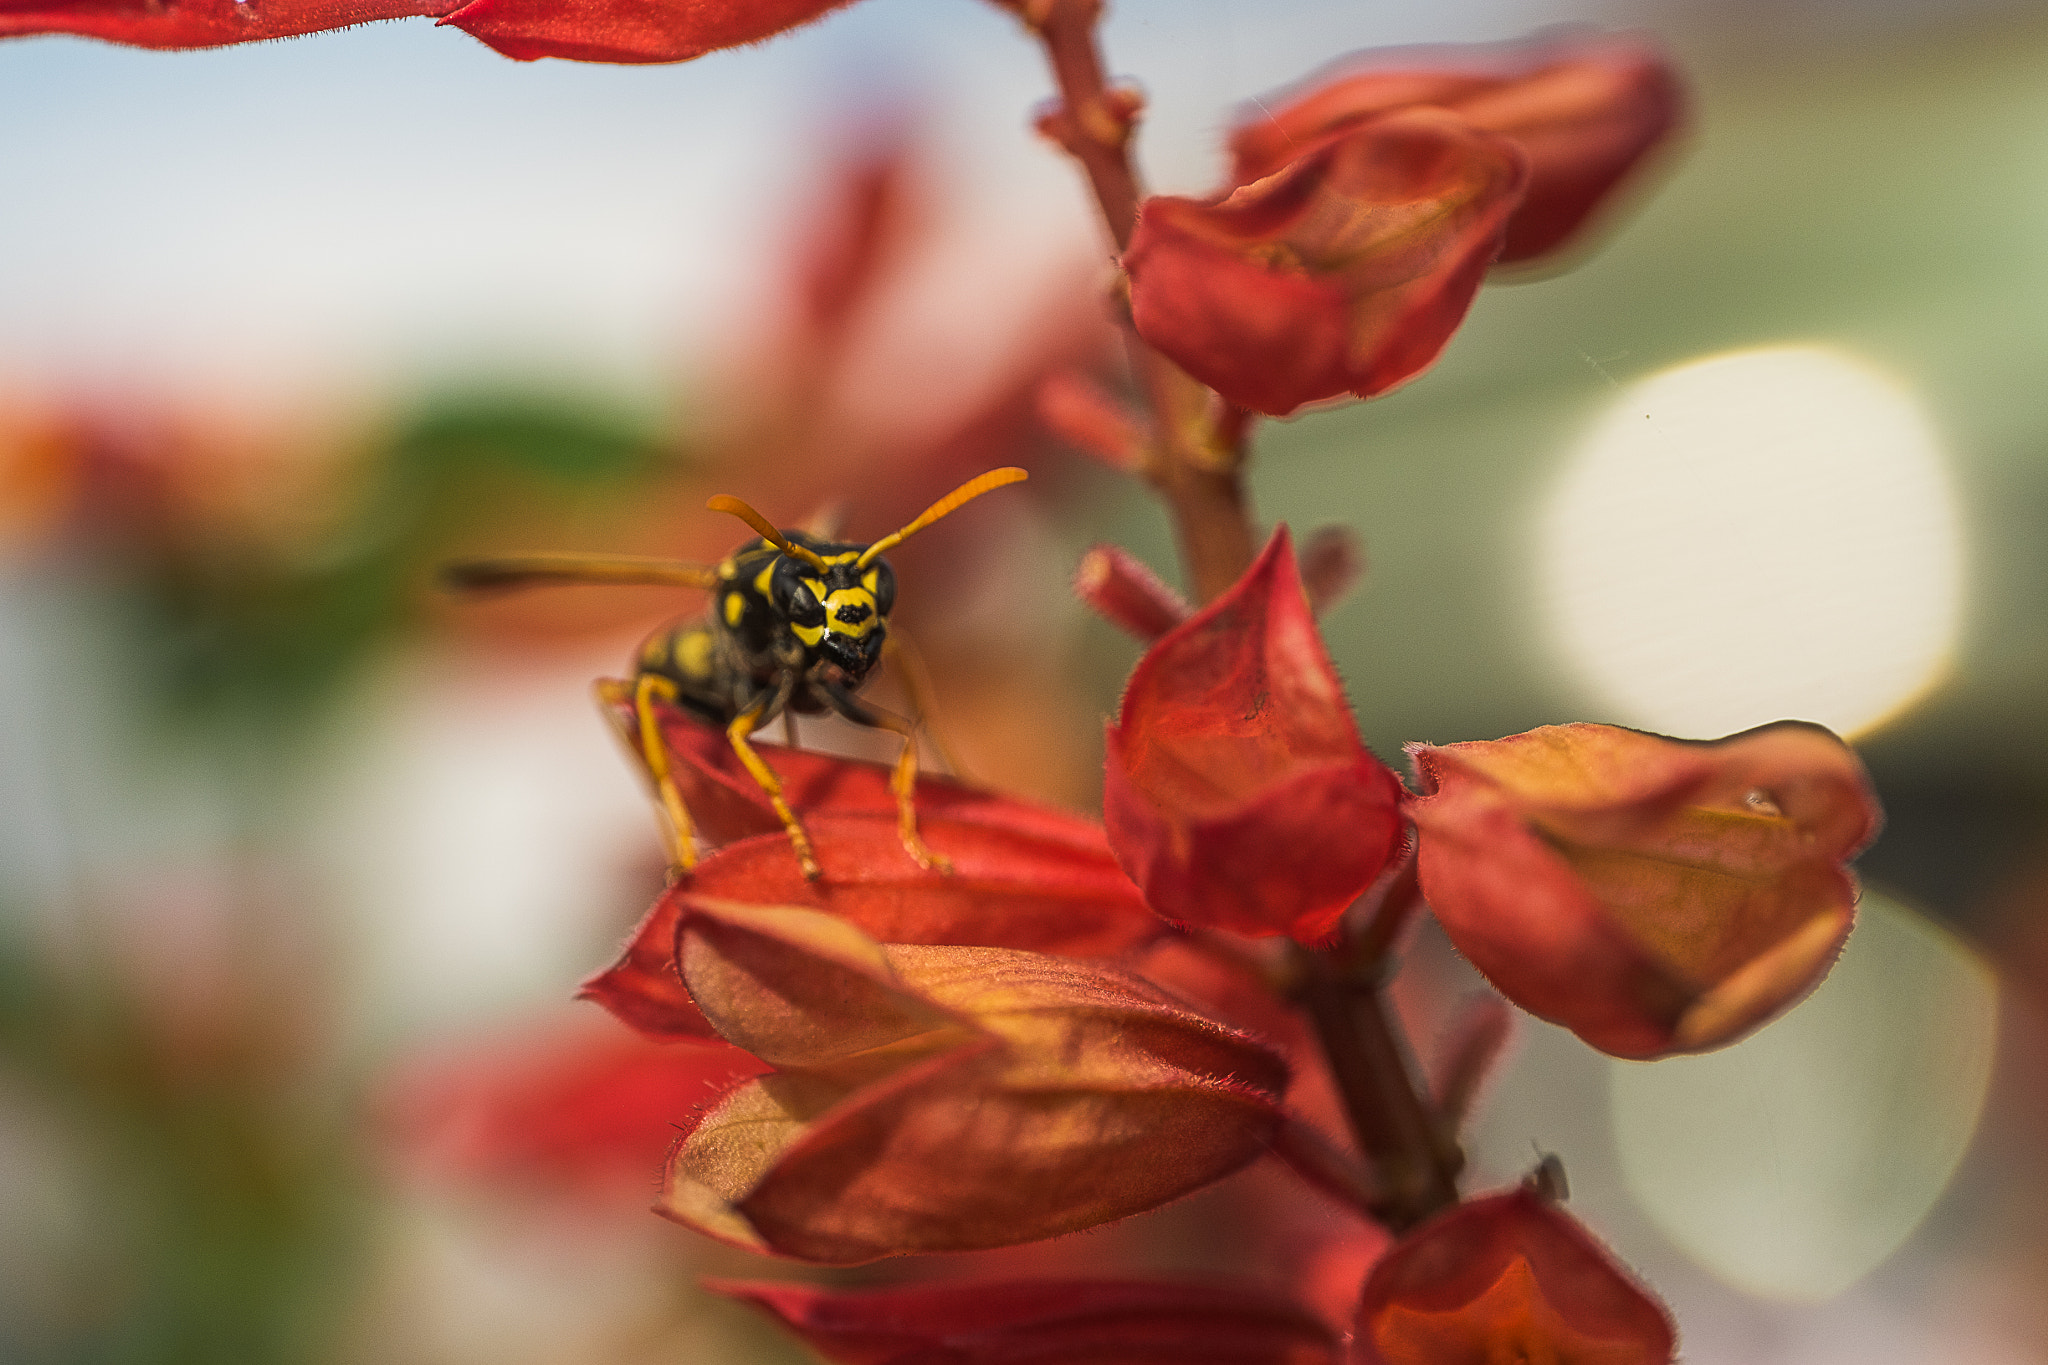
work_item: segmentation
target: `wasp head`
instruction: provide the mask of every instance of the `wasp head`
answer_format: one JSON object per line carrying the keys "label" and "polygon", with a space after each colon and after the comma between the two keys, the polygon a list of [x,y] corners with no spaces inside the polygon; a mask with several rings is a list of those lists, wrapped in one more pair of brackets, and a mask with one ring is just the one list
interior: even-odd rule
{"label": "wasp head", "polygon": [[819,565],[786,554],[779,557],[770,576],[770,596],[775,607],[809,655],[836,666],[851,687],[860,685],[878,661],[886,634],[886,619],[896,599],[894,575],[886,561],[873,559],[864,567],[859,563],[864,547],[818,546]]}

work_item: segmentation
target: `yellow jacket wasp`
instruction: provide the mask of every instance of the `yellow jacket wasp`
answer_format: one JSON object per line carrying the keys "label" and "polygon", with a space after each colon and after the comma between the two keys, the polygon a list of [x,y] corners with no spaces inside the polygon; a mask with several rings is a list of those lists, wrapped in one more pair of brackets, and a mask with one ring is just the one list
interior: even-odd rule
{"label": "yellow jacket wasp", "polygon": [[691,819],[673,777],[654,706],[665,702],[724,730],[736,754],[773,803],[807,879],[822,875],[803,824],[784,799],[779,778],[749,743],[750,736],[786,711],[810,715],[830,710],[858,724],[893,731],[904,739],[892,780],[903,845],[921,866],[950,872],[950,865],[925,845],[917,831],[914,804],[917,723],[868,706],[855,696],[884,654],[896,588],[883,553],[987,491],[1026,479],[1026,470],[1010,467],[989,471],[955,489],[900,529],[865,546],[775,528],[745,502],[722,494],[706,506],[736,516],[759,534],[715,566],[652,558],[546,554],[464,561],[443,568],[444,583],[463,590],[484,590],[571,583],[650,584],[705,588],[714,594],[710,613],[670,623],[647,638],[636,655],[632,679],[600,679],[596,691],[606,709],[630,707],[636,721],[635,748],[651,773],[669,822],[671,866],[687,873],[694,865]]}

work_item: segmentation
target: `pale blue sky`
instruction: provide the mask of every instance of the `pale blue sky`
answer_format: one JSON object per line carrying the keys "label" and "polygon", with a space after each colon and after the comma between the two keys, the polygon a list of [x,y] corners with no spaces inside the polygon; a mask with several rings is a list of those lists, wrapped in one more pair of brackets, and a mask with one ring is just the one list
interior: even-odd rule
{"label": "pale blue sky", "polygon": [[[736,299],[847,90],[914,91],[937,108],[940,149],[974,218],[1035,243],[1091,240],[1072,174],[1023,131],[1027,111],[1046,91],[1038,56],[994,7],[972,0],[866,0],[820,25],[761,47],[666,68],[511,63],[463,36],[416,20],[249,48],[162,55],[61,38],[0,43],[0,346],[0,379],[320,386],[496,371],[535,372],[660,391],[681,348],[716,344],[716,325]],[[1350,49],[1384,43],[1502,38],[1559,20],[1612,18],[1618,8],[1592,0],[1298,0],[1124,0],[1107,34],[1114,65],[1139,75],[1154,97],[1143,153],[1162,186],[1199,190],[1212,173],[1216,135],[1232,105]],[[1667,2],[1638,12],[1676,21],[1694,6]],[[1859,20],[1914,4],[1852,6]],[[1796,23],[1774,6],[1768,29]]]}

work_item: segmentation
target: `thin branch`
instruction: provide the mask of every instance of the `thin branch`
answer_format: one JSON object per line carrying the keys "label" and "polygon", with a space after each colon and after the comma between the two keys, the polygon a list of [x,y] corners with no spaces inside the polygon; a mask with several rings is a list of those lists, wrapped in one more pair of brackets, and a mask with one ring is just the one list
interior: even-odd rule
{"label": "thin branch", "polygon": [[[1143,472],[1167,502],[1197,599],[1205,604],[1226,590],[1249,567],[1255,551],[1248,504],[1240,475],[1248,420],[1144,342],[1125,319],[1125,343],[1131,366],[1151,410],[1155,429],[1154,456]],[[1100,0],[1030,0],[1021,11],[1045,48],[1059,92],[1058,104],[1040,120],[1040,129],[1074,156],[1086,174],[1110,236],[1120,254],[1130,243],[1144,191],[1128,145],[1143,103],[1134,90],[1108,85],[1097,41]]]}

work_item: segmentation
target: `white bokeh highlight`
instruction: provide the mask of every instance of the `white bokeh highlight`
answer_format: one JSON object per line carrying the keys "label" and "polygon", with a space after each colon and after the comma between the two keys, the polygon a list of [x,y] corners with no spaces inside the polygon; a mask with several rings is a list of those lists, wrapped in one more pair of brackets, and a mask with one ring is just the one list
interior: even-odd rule
{"label": "white bokeh highlight", "polygon": [[1875,894],[1865,894],[1855,930],[1839,963],[1810,999],[1748,1039],[1715,1053],[1644,1063],[1613,1062],[1610,1083],[1611,1119],[1624,1180],[1636,1203],[1671,1241],[1728,1284],[1764,1298],[1817,1301],[1839,1295],[1891,1256],[1923,1221],[1953,1176],[1972,1138],[1989,1092],[1997,1031],[1997,980],[1991,968],[1958,939],[1910,910]]}
{"label": "white bokeh highlight", "polygon": [[1625,389],[1585,435],[1539,516],[1539,587],[1554,641],[1612,720],[1683,737],[1711,738],[1784,718],[1812,719],[1847,735],[1870,730],[1938,684],[1955,650],[1964,600],[1963,536],[1938,437],[1915,397],[1896,378],[1837,348],[1780,346],[1721,354],[1671,368]]}

